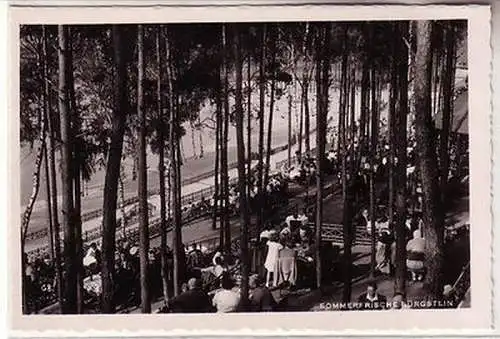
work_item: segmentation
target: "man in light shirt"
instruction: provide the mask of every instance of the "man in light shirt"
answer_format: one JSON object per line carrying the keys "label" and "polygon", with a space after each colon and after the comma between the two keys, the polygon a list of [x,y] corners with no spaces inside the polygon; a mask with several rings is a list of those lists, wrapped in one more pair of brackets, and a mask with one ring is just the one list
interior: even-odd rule
{"label": "man in light shirt", "polygon": [[221,285],[222,289],[215,294],[212,301],[213,306],[217,309],[217,313],[230,313],[235,312],[238,310],[240,303],[240,294],[233,290],[234,285],[231,279],[228,275],[224,274],[222,277],[222,281]]}

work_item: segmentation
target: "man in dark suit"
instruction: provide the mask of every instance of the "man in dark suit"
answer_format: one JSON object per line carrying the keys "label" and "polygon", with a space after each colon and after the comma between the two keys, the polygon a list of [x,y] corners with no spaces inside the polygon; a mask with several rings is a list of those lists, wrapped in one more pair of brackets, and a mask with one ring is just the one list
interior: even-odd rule
{"label": "man in dark suit", "polygon": [[371,310],[376,309],[382,309],[386,308],[387,301],[386,297],[382,295],[377,292],[377,286],[376,282],[372,281],[368,285],[366,293],[362,294],[358,299],[358,303],[360,303],[361,309]]}
{"label": "man in dark suit", "polygon": [[173,313],[204,313],[212,311],[212,307],[208,295],[201,288],[200,280],[195,278],[191,278],[188,282],[188,290],[180,294],[176,297],[172,299],[168,302],[168,309]]}

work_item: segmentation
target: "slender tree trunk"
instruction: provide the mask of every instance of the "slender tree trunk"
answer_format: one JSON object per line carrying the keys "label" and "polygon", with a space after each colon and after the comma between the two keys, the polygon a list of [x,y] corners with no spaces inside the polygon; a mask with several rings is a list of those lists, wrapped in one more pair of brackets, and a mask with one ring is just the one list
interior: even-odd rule
{"label": "slender tree trunk", "polygon": [[238,181],[239,189],[241,233],[240,252],[240,258],[242,265],[241,296],[243,311],[248,301],[249,285],[249,277],[250,265],[248,243],[248,227],[250,220],[246,191],[245,155],[243,126],[244,118],[242,90],[242,62],[240,40],[238,27],[234,27],[234,54],[236,73],[235,111],[238,167]]}
{"label": "slender tree trunk", "polygon": [[223,162],[222,170],[224,183],[223,188],[224,206],[222,218],[224,225],[224,251],[227,255],[231,253],[231,234],[229,222],[229,185],[228,162],[228,142],[229,120],[230,111],[229,104],[229,57],[228,59],[229,50],[227,46],[227,26],[223,23],[223,32],[222,36],[224,68],[223,89],[224,87],[224,103],[223,126],[223,140],[222,145],[223,149],[222,156]]}
{"label": "slender tree trunk", "polygon": [[59,25],[58,30],[59,50],[58,48],[59,71],[59,107],[61,126],[61,156],[62,162],[61,166],[62,186],[62,209],[64,236],[64,253],[65,265],[64,278],[65,282],[64,295],[63,313],[73,314],[77,312],[77,268],[75,264],[76,252],[76,246],[74,228],[75,227],[73,189],[73,168],[72,149],[73,143],[71,129],[71,118],[68,94],[68,74],[71,66],[68,62],[69,36],[67,26]]}
{"label": "slender tree trunk", "polygon": [[[274,69],[275,65],[276,57],[276,44],[273,42],[271,48],[271,63],[273,68],[271,72],[270,100],[270,104],[268,121],[267,140],[266,163],[265,167],[263,187],[265,194],[263,198],[266,206],[267,206],[267,187],[269,180],[270,165],[270,160],[272,148],[272,127],[274,111],[275,98],[276,74]],[[273,34],[270,41],[275,41],[276,38],[279,40],[279,37],[277,37]],[[275,27],[276,31],[279,28]]]}
{"label": "slender tree trunk", "polygon": [[291,153],[293,141],[292,138],[292,99],[293,101],[291,90],[289,90],[288,97],[288,141],[287,156],[287,160],[288,168],[290,168],[292,160],[292,153]]}
{"label": "slender tree trunk", "polygon": [[309,74],[310,70],[307,66],[308,60],[308,49],[307,47],[310,36],[310,26],[309,22],[306,22],[305,31],[302,48],[302,51],[304,56],[303,79],[303,84],[302,88],[303,92],[302,94],[304,102],[304,129],[305,149],[305,153],[310,157],[310,128],[309,105],[309,84],[310,76]]}
{"label": "slender tree trunk", "polygon": [[[50,193],[50,176],[48,162],[48,152],[47,141],[46,143],[46,150],[43,157],[45,177],[46,189],[47,213],[48,229],[49,251],[50,259],[53,263],[55,262],[54,241],[53,221],[52,216],[52,210],[51,205],[52,205]],[[47,120],[45,117],[45,121]],[[47,122],[44,123],[47,124]]]}
{"label": "slender tree trunk", "polygon": [[190,124],[191,132],[192,153],[193,158],[197,158],[196,147],[196,143],[195,136],[196,130],[194,126],[194,124],[191,120]]}
{"label": "slender tree trunk", "polygon": [[376,262],[376,231],[374,221],[375,223],[375,206],[376,202],[375,191],[375,167],[377,163],[377,154],[378,132],[379,119],[378,114],[378,103],[376,95],[377,93],[377,73],[373,63],[371,66],[371,126],[370,159],[370,196],[369,217],[371,224],[371,232],[370,236],[371,242],[371,257],[370,274],[373,278],[375,276]]}
{"label": "slender tree trunk", "polygon": [[157,79],[157,93],[156,93],[158,117],[158,125],[157,130],[159,142],[159,160],[158,164],[160,197],[160,221],[161,225],[160,230],[160,238],[161,242],[160,246],[161,268],[162,286],[163,296],[165,303],[169,297],[167,254],[167,216],[166,193],[165,180],[166,182],[165,167],[165,123],[163,113],[162,90],[162,52],[161,45],[162,25],[158,25],[156,33],[156,56],[158,76]]}
{"label": "slender tree trunk", "polygon": [[56,276],[56,287],[59,307],[62,311],[63,299],[63,282],[61,262],[61,247],[60,230],[58,210],[58,201],[56,172],[55,159],[55,150],[56,146],[55,137],[54,117],[52,116],[50,91],[48,79],[48,60],[46,26],[42,25],[43,35],[43,53],[45,57],[44,60],[44,90],[47,101],[47,112],[48,144],[48,158],[50,174],[51,194],[51,204],[54,233],[54,260]]}
{"label": "slender tree trunk", "polygon": [[106,166],[106,171],[104,188],[103,207],[102,258],[102,306],[101,308],[103,313],[114,313],[115,307],[113,298],[114,290],[115,243],[116,231],[116,215],[118,182],[120,174],[121,161],[126,118],[126,114],[129,107],[127,97],[127,82],[126,59],[124,53],[124,28],[119,25],[113,25],[112,29],[113,39],[114,60],[116,80],[114,83],[114,100],[112,120],[112,129],[111,140],[108,151]]}
{"label": "slender tree trunk", "polygon": [[46,190],[47,212],[49,230],[48,231],[50,254],[51,261],[55,264],[56,260],[54,244],[54,221],[52,205],[51,188],[51,181],[49,169],[49,156],[51,143],[50,140],[51,124],[49,124],[49,119],[51,119],[50,108],[50,91],[48,81],[48,68],[47,41],[46,28],[44,24],[42,27],[42,74],[44,87],[43,92],[43,113],[44,125],[48,130],[48,135],[45,139],[46,152],[44,153]]}
{"label": "slender tree trunk", "polygon": [[[215,135],[216,139],[215,146],[215,157],[214,180],[214,206],[212,218],[212,228],[214,231],[217,227],[217,218],[219,211],[219,206],[220,194],[221,190],[219,185],[220,169],[220,154],[221,149],[220,145],[221,141],[220,135],[221,125],[221,102],[220,98],[221,94],[220,87],[220,69],[217,73],[218,80],[217,82],[216,105],[215,119],[216,119]],[[220,244],[222,247],[223,241],[222,228],[220,231]]]}
{"label": "slender tree trunk", "polygon": [[170,32],[166,31],[166,53],[167,75],[169,112],[170,116],[169,145],[171,170],[170,172],[172,197],[171,201],[173,222],[173,234],[174,238],[173,245],[173,283],[174,297],[180,294],[183,264],[181,261],[182,241],[181,209],[179,197],[180,190],[178,177],[180,165],[180,158],[179,145],[180,141],[177,132],[178,127],[177,120],[177,109],[178,105],[173,84],[174,73],[173,72],[173,64],[170,38],[169,36]]}
{"label": "slender tree trunk", "polygon": [[[75,263],[77,274],[77,314],[84,314],[84,296],[83,281],[84,277],[83,256],[82,224],[81,215],[81,171],[83,164],[82,155],[82,146],[83,141],[81,137],[75,137],[73,140],[73,172],[74,188],[74,228],[76,251]],[[68,92],[72,122],[72,136],[80,136],[81,123],[76,102],[74,86],[73,53],[71,39],[69,39],[68,48],[68,63],[69,67],[68,74]],[[71,37],[71,32],[68,36]]]}
{"label": "slender tree trunk", "polygon": [[324,175],[326,133],[328,102],[328,92],[329,70],[330,64],[328,58],[327,47],[329,44],[329,36],[328,25],[321,25],[316,48],[317,48],[316,55],[316,83],[317,87],[316,96],[316,110],[317,114],[316,123],[316,151],[317,171],[316,184],[317,188],[315,240],[316,246],[315,260],[316,264],[316,287],[320,288],[322,281],[322,277],[321,256],[320,256],[323,215]]}
{"label": "slender tree trunk", "polygon": [[199,141],[200,145],[199,150],[199,157],[202,158],[204,157],[203,137],[203,127],[201,121],[201,116],[200,112],[198,112],[197,119],[197,128],[199,136]]}
{"label": "slender tree trunk", "polygon": [[[407,160],[407,128],[408,106],[408,56],[406,47],[399,39],[396,43],[396,53],[399,57],[398,62],[398,83],[399,93],[398,108],[394,117],[393,133],[394,137],[395,154],[397,162],[394,168],[395,188],[395,204],[396,212],[395,225],[396,251],[395,255],[396,259],[395,266],[395,293],[400,293],[405,296],[406,288],[406,227],[405,222],[407,210],[406,206],[407,188],[406,174]],[[406,36],[409,29],[407,22],[398,23],[394,33],[394,37]]]}
{"label": "slender tree trunk", "polygon": [[260,98],[259,107],[259,142],[258,149],[259,153],[258,172],[258,178],[257,182],[258,192],[257,196],[259,203],[258,221],[257,223],[259,228],[264,227],[263,209],[264,207],[261,198],[264,190],[263,185],[263,177],[264,163],[263,159],[264,151],[264,122],[265,100],[265,92],[266,88],[265,73],[266,46],[267,40],[267,27],[265,23],[262,27],[261,36],[261,42],[259,66],[259,100]]}
{"label": "slender tree trunk", "polygon": [[[224,86],[223,81],[224,62],[221,54],[220,56],[217,73],[216,104],[216,175],[220,179],[220,183],[217,187],[216,194],[214,221],[214,228],[216,224],[216,216],[219,215],[219,242],[220,250],[223,251],[224,247],[224,220],[222,216],[224,212],[223,191],[224,193],[223,164],[223,119]],[[222,50],[222,38],[220,41],[220,50]],[[222,25],[221,27],[221,37],[222,35]]]}
{"label": "slender tree trunk", "polygon": [[369,66],[370,68],[369,46],[370,42],[368,41],[370,28],[367,26],[370,25],[365,23],[363,27],[364,43],[364,51],[362,68],[361,89],[361,109],[360,122],[359,141],[363,154],[367,148],[367,130],[369,110],[369,106],[370,94],[369,89],[370,85],[370,81]]}
{"label": "slender tree trunk", "polygon": [[[392,224],[394,213],[394,200],[395,188],[394,167],[395,149],[396,145],[394,135],[394,123],[396,112],[397,91],[399,86],[398,81],[398,66],[397,64],[399,56],[397,53],[398,48],[397,47],[398,42],[395,40],[401,38],[398,36],[394,36],[392,43],[391,73],[390,88],[389,108],[388,131],[389,139],[388,137],[389,155],[387,160],[388,170],[388,213],[389,223]],[[393,23],[393,32],[395,33],[397,23]]]}
{"label": "slender tree trunk", "polygon": [[35,169],[33,175],[33,184],[32,193],[23,215],[21,231],[21,243],[22,265],[22,277],[23,281],[22,288],[23,313],[26,314],[30,312],[28,305],[28,303],[25,286],[26,278],[26,263],[27,255],[25,252],[26,237],[28,233],[28,229],[33,208],[37,198],[39,190],[41,174],[41,165],[43,161],[44,152],[46,151],[45,142],[45,125],[43,117],[43,114],[39,114],[40,132],[39,141],[40,145],[38,149],[35,161]]}
{"label": "slender tree trunk", "polygon": [[275,99],[276,75],[275,69],[276,55],[276,46],[275,39],[279,40],[279,33],[277,37],[274,31],[280,29],[274,25],[273,34],[271,40],[271,61],[272,67],[271,74],[270,97],[270,104],[268,122],[267,140],[266,161],[264,175],[263,186],[263,190],[264,194],[261,198],[265,207],[264,209],[264,219],[269,210],[268,202],[269,198],[267,188],[269,181],[269,176],[271,164],[270,159],[271,159],[272,145],[272,129],[274,110]]}
{"label": "slender tree trunk", "polygon": [[297,154],[298,152],[298,159],[296,160],[300,161],[300,158],[302,154],[302,138],[303,134],[304,108],[304,96],[302,91],[300,101],[299,126],[297,141],[298,143],[298,149]]}
{"label": "slender tree trunk", "polygon": [[[182,235],[182,196],[181,173],[181,167],[183,162],[181,156],[181,142],[182,138],[179,132],[180,126],[175,126],[177,132],[176,137],[176,165],[175,169],[176,173],[176,177],[175,178],[177,182],[176,185],[177,189],[174,190],[178,208],[176,212],[177,212],[177,218],[178,222],[176,225],[175,238],[177,250],[179,272],[178,276],[179,286],[186,280],[186,272],[185,249],[183,244]],[[176,122],[178,122],[180,117],[179,110],[179,104],[175,110],[175,114]]]}
{"label": "slender tree trunk", "polygon": [[436,25],[433,29],[433,35],[431,38],[431,44],[435,47],[431,49],[433,54],[433,59],[432,63],[433,71],[432,79],[434,79],[432,86],[433,86],[432,91],[432,109],[433,115],[437,114],[440,108],[439,103],[439,91],[440,85],[442,81],[440,72],[442,55],[443,29],[440,25]]}
{"label": "slender tree trunk", "polygon": [[303,89],[304,111],[304,127],[305,149],[305,154],[309,156],[311,151],[310,146],[310,128],[309,105],[309,98],[308,94],[309,90],[309,82],[308,75],[305,75],[304,79],[303,80]]}
{"label": "slender tree trunk", "polygon": [[251,99],[252,93],[251,70],[252,55],[249,51],[247,63],[247,199],[250,199],[251,186],[249,181],[250,181],[252,174],[252,170],[251,166],[252,162],[251,136],[252,112]]}
{"label": "slender tree trunk", "polygon": [[351,162],[351,166],[354,167],[357,162],[356,157],[356,151],[354,147],[356,127],[355,114],[356,89],[355,69],[354,69],[351,71],[350,84],[350,118],[351,122],[350,131],[350,140],[352,147]]}
{"label": "slender tree trunk", "polygon": [[126,237],[126,230],[127,224],[125,208],[125,203],[126,205],[125,198],[125,193],[123,177],[124,175],[124,171],[122,170],[120,171],[119,180],[119,184],[120,204],[119,209],[120,207],[121,215],[121,220],[122,236],[124,240]]}
{"label": "slender tree trunk", "polygon": [[79,166],[75,164],[74,189],[75,215],[75,236],[77,245],[76,248],[77,259],[75,264],[77,265],[77,314],[84,314],[84,291],[83,287],[84,273],[85,275],[83,264],[83,244],[82,233],[81,210],[81,174]]}
{"label": "slender tree trunk", "polygon": [[420,172],[423,193],[424,237],[426,241],[425,254],[425,262],[427,270],[426,281],[426,286],[432,296],[438,300],[442,298],[443,276],[444,236],[444,217],[439,186],[439,176],[435,146],[436,140],[432,117],[431,94],[432,85],[431,81],[432,69],[432,61],[431,40],[433,25],[431,21],[418,21],[416,25],[417,37],[417,48],[415,74],[415,101],[416,123],[416,133]]}
{"label": "slender tree trunk", "polygon": [[138,175],[139,218],[140,277],[141,293],[141,309],[142,313],[151,313],[151,305],[148,276],[149,256],[149,241],[147,187],[146,139],[146,114],[144,110],[144,96],[143,92],[144,72],[144,33],[142,25],[138,25],[137,47],[138,53],[138,57],[137,66],[138,70],[137,91],[137,112],[139,121],[137,133],[138,135],[138,150],[137,148],[139,170]]}
{"label": "slender tree trunk", "polygon": [[342,164],[342,188],[343,210],[343,236],[344,248],[343,263],[344,269],[343,276],[343,293],[342,300],[346,302],[350,301],[351,295],[351,267],[352,263],[351,246],[352,242],[351,235],[352,222],[350,200],[351,202],[350,195],[348,191],[348,186],[349,186],[346,154],[347,150],[346,143],[346,122],[347,114],[346,114],[348,95],[347,70],[348,48],[347,50],[348,26],[344,25],[344,35],[343,33],[344,50],[342,58],[342,83],[343,91],[342,91],[340,116],[341,122],[341,130],[339,135],[340,139],[340,152]]}
{"label": "slender tree trunk", "polygon": [[455,26],[450,25],[446,31],[446,57],[443,78],[443,103],[442,128],[440,136],[439,157],[441,163],[440,174],[440,181],[441,191],[443,202],[448,181],[449,165],[449,147],[450,129],[452,117],[454,84],[455,74],[455,56],[456,52],[455,41]]}

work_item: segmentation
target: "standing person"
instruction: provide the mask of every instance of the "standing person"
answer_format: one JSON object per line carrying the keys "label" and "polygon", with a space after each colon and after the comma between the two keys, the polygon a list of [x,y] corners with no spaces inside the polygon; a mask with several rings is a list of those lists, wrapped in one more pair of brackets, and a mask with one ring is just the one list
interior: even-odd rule
{"label": "standing person", "polygon": [[406,264],[408,269],[411,273],[413,281],[419,281],[423,280],[424,263],[425,257],[424,253],[425,247],[425,241],[421,235],[421,231],[418,229],[413,232],[413,238],[408,242],[406,247],[407,253],[407,259]]}
{"label": "standing person", "polygon": [[221,285],[222,289],[215,294],[212,301],[212,305],[217,309],[217,313],[229,313],[236,312],[240,305],[240,294],[233,290],[234,284],[230,276],[226,272],[222,277]]}
{"label": "standing person", "polygon": [[249,310],[252,312],[273,312],[276,308],[276,302],[273,296],[267,287],[265,286],[264,281],[259,275],[255,274],[249,278],[249,287],[251,288],[251,292],[249,298]]}
{"label": "standing person", "polygon": [[293,247],[292,242],[287,242],[284,247],[279,251],[278,258],[278,284],[287,283],[291,289],[295,287],[297,279],[297,253]]}
{"label": "standing person", "polygon": [[269,241],[268,239],[267,245],[268,249],[266,259],[264,265],[267,272],[266,279],[266,285],[268,288],[271,284],[271,276],[273,280],[273,285],[277,284],[278,260],[279,252],[283,247],[277,240],[277,236],[273,235]]}
{"label": "standing person", "polygon": [[197,249],[196,244],[193,244],[189,253],[188,252],[187,261],[188,266],[192,269],[194,268],[201,267],[203,263],[203,259],[201,251]]}

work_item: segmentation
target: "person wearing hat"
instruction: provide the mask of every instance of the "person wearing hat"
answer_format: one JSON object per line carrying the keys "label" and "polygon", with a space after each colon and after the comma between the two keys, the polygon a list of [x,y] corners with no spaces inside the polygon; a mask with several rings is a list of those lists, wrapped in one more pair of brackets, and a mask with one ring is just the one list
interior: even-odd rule
{"label": "person wearing hat", "polygon": [[187,291],[183,292],[176,297],[169,300],[167,304],[168,309],[173,313],[204,313],[212,311],[212,309],[209,298],[206,292],[202,291],[200,279],[195,278],[190,278],[187,284]]}

